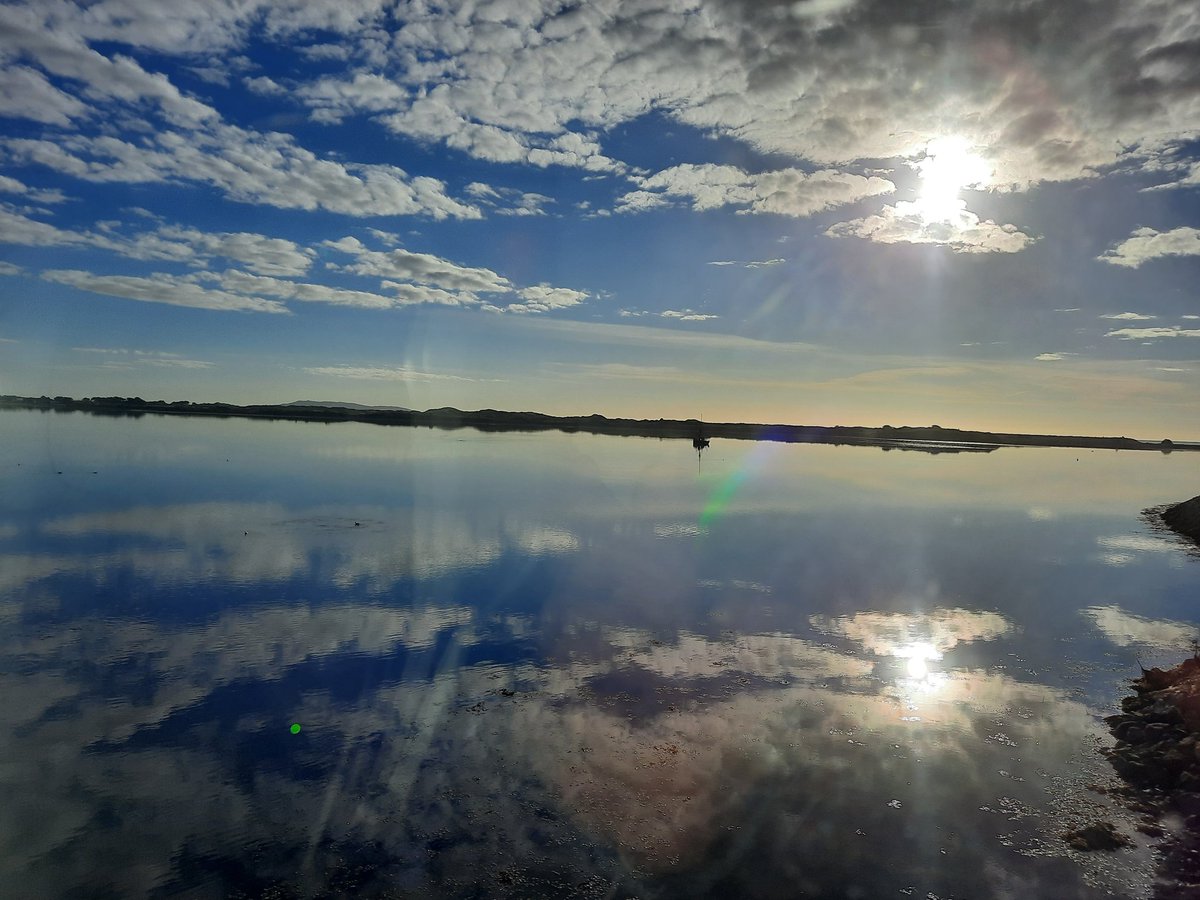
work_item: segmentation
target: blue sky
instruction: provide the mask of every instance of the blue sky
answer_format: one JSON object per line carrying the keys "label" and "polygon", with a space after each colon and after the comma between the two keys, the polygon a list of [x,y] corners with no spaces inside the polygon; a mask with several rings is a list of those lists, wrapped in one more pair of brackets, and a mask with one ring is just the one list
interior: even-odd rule
{"label": "blue sky", "polygon": [[387,404],[833,424],[914,424],[1200,439],[1200,15],[1192,3],[1059,0],[952,2],[701,0],[420,2],[334,0],[106,0],[85,4],[34,0],[0,10],[0,392],[263,402],[315,399]]}

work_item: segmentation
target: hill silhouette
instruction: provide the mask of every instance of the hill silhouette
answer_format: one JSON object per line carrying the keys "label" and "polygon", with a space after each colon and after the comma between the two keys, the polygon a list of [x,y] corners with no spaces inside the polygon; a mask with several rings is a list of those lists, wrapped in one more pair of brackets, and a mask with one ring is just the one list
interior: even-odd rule
{"label": "hill silhouette", "polygon": [[323,422],[353,421],[371,424],[414,427],[471,428],[482,431],[556,431],[696,440],[720,439],[858,445],[937,452],[989,452],[1001,446],[1067,447],[1085,449],[1146,450],[1164,452],[1200,450],[1200,442],[1144,441],[1128,437],[1104,437],[990,432],[930,426],[824,426],[741,423],[713,423],[696,420],[611,418],[598,414],[583,416],[555,416],[530,411],[510,412],[491,409],[464,411],[449,406],[422,411],[399,408],[369,407],[353,404],[326,405],[297,400],[288,404],[239,406],[234,404],[148,401],[141,398],[101,397],[78,399],[63,396],[35,398],[6,395],[0,396],[0,408],[40,409],[50,411],[79,411],[102,415],[139,416],[149,414],[257,418]]}

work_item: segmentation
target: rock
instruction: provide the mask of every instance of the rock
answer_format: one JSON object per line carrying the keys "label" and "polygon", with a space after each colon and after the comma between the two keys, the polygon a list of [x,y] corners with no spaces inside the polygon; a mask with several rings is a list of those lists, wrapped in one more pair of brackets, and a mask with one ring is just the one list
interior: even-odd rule
{"label": "rock", "polygon": [[1158,698],[1142,711],[1145,718],[1154,724],[1179,724],[1183,723],[1183,717],[1178,707],[1167,698]]}
{"label": "rock", "polygon": [[1169,528],[1177,533],[1200,543],[1200,496],[1198,496],[1166,509],[1162,513],[1162,518]]}
{"label": "rock", "polygon": [[1200,815],[1200,793],[1193,791],[1185,791],[1180,793],[1173,798],[1173,805],[1184,817]]}
{"label": "rock", "polygon": [[1065,833],[1061,836],[1074,849],[1082,851],[1109,850],[1114,850],[1131,845],[1130,839],[1116,830],[1115,826],[1109,822],[1098,822],[1083,827],[1075,831]]}
{"label": "rock", "polygon": [[1146,733],[1141,724],[1136,721],[1126,723],[1115,731],[1115,736],[1120,740],[1124,741],[1129,744],[1140,744],[1146,742]]}

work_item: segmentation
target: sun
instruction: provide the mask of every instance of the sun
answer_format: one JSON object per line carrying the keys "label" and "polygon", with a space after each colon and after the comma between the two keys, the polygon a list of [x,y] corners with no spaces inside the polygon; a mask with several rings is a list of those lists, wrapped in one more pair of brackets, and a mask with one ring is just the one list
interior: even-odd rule
{"label": "sun", "polygon": [[990,181],[992,169],[983,158],[972,152],[967,142],[960,138],[943,138],[929,142],[925,156],[915,164],[920,176],[920,186],[915,206],[918,212],[928,221],[948,221],[957,217],[965,206],[959,195],[963,189],[983,187]]}

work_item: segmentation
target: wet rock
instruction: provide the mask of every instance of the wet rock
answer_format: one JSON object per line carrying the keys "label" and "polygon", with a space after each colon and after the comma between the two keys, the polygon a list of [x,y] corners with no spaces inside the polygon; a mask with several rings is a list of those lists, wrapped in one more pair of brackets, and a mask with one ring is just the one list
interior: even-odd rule
{"label": "wet rock", "polygon": [[1174,724],[1180,724],[1184,721],[1182,714],[1177,706],[1165,697],[1159,697],[1142,710],[1142,714],[1147,720],[1156,725],[1161,723]]}
{"label": "wet rock", "polygon": [[1173,798],[1173,807],[1186,817],[1200,815],[1200,792],[1192,791],[1185,791]]}
{"label": "wet rock", "polygon": [[1063,839],[1074,849],[1082,851],[1115,850],[1132,844],[1129,838],[1117,831],[1114,825],[1109,822],[1097,822],[1074,831],[1062,834]]}
{"label": "wet rock", "polygon": [[1164,522],[1175,532],[1200,543],[1200,496],[1198,496],[1166,509],[1161,514]]}
{"label": "wet rock", "polygon": [[1127,722],[1115,732],[1115,736],[1119,739],[1129,744],[1140,744],[1146,742],[1146,733],[1142,725],[1136,721]]}

